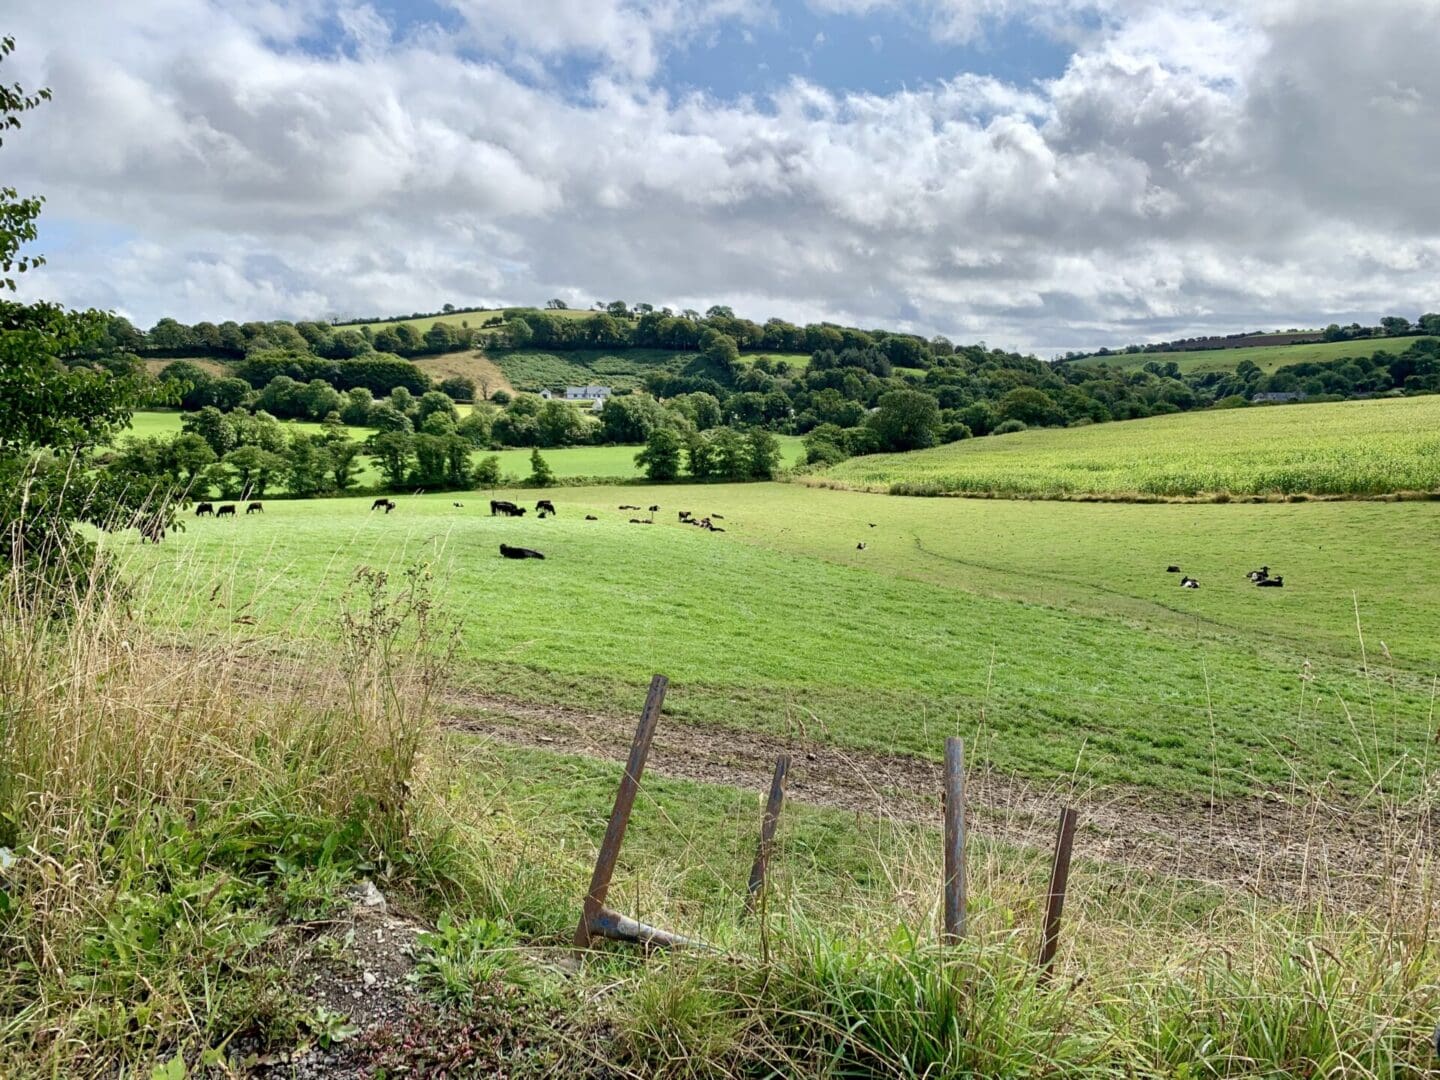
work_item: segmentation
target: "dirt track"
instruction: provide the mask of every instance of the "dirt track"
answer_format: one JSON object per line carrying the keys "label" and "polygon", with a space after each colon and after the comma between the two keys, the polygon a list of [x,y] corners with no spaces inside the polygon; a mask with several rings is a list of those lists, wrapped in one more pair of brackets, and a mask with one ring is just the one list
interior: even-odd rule
{"label": "dirt track", "polygon": [[[976,769],[967,777],[967,803],[977,835],[1049,849],[1058,808],[1068,798],[1081,810],[1078,855],[1284,900],[1320,894],[1369,907],[1390,893],[1383,882],[1408,878],[1421,852],[1433,850],[1433,837],[1424,822],[1396,818],[1386,822],[1376,810],[1359,812],[1313,800],[1251,797],[1207,804],[1131,794],[1094,796],[1042,789],[1015,779]],[[787,797],[804,803],[939,825],[940,763],[906,756],[849,751],[817,743],[661,721],[646,769],[662,776],[766,790],[777,754],[789,752],[793,760]],[[509,744],[623,762],[627,756],[637,717],[599,714],[560,706],[537,706],[486,693],[451,691],[442,698],[448,726]]]}

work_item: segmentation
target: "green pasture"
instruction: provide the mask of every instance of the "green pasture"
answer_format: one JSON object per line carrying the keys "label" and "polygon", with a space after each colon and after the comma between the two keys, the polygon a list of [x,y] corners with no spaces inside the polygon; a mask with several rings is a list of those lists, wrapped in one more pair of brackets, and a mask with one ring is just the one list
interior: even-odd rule
{"label": "green pasture", "polygon": [[1222,349],[1117,355],[1087,358],[1074,363],[1092,366],[1102,364],[1129,370],[1140,370],[1149,360],[1163,364],[1173,360],[1184,374],[1233,371],[1241,362],[1249,360],[1268,374],[1284,366],[1309,362],[1320,362],[1352,357],[1368,357],[1378,352],[1394,355],[1404,352],[1418,337],[1364,339],[1336,342],[1318,342]]}
{"label": "green pasture", "polygon": [[[1341,791],[1408,787],[1414,774],[1398,762],[1432,747],[1434,674],[1440,662],[1434,631],[1440,564],[1433,556],[1440,506],[1428,503],[1141,505],[907,499],[772,484],[556,489],[557,518],[494,519],[484,510],[486,495],[401,497],[394,515],[370,513],[368,499],[274,503],[263,518],[197,522],[159,548],[141,547],[129,534],[113,542],[138,566],[158,571],[142,602],[160,624],[193,633],[242,618],[298,635],[325,627],[336,597],[356,567],[427,565],[442,582],[460,633],[458,670],[464,683],[526,700],[605,710],[633,701],[656,670],[670,675],[673,722],[794,736],[849,747],[936,756],[946,734],[967,735],[977,760],[1045,784],[1062,779],[1184,792],[1245,792],[1328,779]],[[1285,589],[1255,589],[1243,574],[1264,562],[1287,580]],[[722,516],[723,534],[677,524],[677,510]],[[499,542],[538,548],[547,560],[511,562],[497,555]],[[622,503],[663,506],[654,525],[632,525]],[[1181,590],[1171,562],[1202,580],[1200,591]]]}
{"label": "green pasture", "polygon": [[[625,349],[621,350],[567,350],[555,353],[523,350],[493,353],[494,362],[517,390],[535,392],[547,388],[592,384],[608,385],[617,390],[641,388],[646,376],[659,370],[678,373],[697,358],[698,353],[660,349]],[[741,364],[750,366],[761,356],[787,361],[794,370],[808,367],[809,355],[780,353],[748,353],[741,356]]]}
{"label": "green pasture", "polygon": [[853,458],[816,475],[809,482],[909,494],[988,494],[1049,497],[1095,495],[1173,497],[1313,494],[1330,495],[1375,495],[1401,491],[1440,491],[1440,396],[1206,411],[1066,429],[1041,429],[964,441],[924,451]]}

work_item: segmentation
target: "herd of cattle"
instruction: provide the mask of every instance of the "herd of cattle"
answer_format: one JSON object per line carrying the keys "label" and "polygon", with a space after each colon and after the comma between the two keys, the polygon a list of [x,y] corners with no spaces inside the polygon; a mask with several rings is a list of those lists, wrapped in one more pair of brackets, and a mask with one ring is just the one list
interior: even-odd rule
{"label": "herd of cattle", "polygon": [[[1277,588],[1283,587],[1283,576],[1270,576],[1270,569],[1267,564],[1246,574],[1247,579],[1258,587]],[[1190,589],[1200,589],[1200,582],[1187,574],[1182,574],[1180,587]],[[1166,573],[1182,573],[1181,567],[1177,565],[1168,565]]]}
{"label": "herd of cattle", "polygon": [[[686,509],[678,512],[678,521],[710,532],[721,533],[727,531],[713,522],[725,520],[723,515],[715,513],[699,517]],[[235,518],[238,513],[238,503],[227,503],[218,505],[208,502],[200,502],[195,509],[195,517]],[[523,517],[528,509],[512,501],[491,499],[489,504],[491,516]],[[531,549],[516,547],[501,543],[500,556],[509,559],[545,559],[544,553]],[[657,504],[644,508],[635,505],[621,504],[618,510],[639,512],[648,508],[649,518],[630,517],[629,524],[655,524],[655,515],[663,508]],[[539,519],[559,515],[552,499],[539,499],[534,508]],[[370,511],[383,510],[386,515],[397,509],[397,503],[388,497],[379,497],[372,502]],[[262,502],[254,501],[245,506],[245,514],[264,513]],[[142,537],[158,542],[164,537],[163,527],[155,537],[142,525]],[[598,521],[596,515],[586,514],[585,521]],[[462,508],[464,503],[454,502],[453,507]]]}
{"label": "herd of cattle", "polygon": [[[209,502],[201,502],[195,508],[195,517],[211,516],[218,517],[233,517],[237,515],[237,504],[233,503],[223,504],[216,506]],[[245,514],[260,513],[264,512],[263,504],[257,500],[248,503],[245,509]]]}

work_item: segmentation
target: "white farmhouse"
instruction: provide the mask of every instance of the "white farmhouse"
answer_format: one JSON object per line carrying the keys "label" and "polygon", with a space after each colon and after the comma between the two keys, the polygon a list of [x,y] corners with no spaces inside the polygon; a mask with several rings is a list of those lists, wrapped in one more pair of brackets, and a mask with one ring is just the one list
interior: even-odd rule
{"label": "white farmhouse", "polygon": [[576,386],[566,387],[565,400],[570,401],[587,401],[597,403],[602,403],[612,395],[612,387],[597,385]]}

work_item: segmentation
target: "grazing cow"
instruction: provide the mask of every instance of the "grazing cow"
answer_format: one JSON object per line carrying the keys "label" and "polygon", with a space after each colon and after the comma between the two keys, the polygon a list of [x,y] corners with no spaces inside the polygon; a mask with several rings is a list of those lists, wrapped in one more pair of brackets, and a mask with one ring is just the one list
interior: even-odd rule
{"label": "grazing cow", "polygon": [[1169,565],[1166,569],[1166,573],[1177,573],[1181,572],[1181,568],[1177,565]]}
{"label": "grazing cow", "polygon": [[1247,578],[1251,581],[1257,583],[1261,582],[1269,578],[1269,567],[1266,565],[1257,570],[1253,570],[1247,574]]}
{"label": "grazing cow", "polygon": [[545,559],[544,554],[532,549],[512,546],[502,543],[499,547],[501,556],[508,559]]}
{"label": "grazing cow", "polygon": [[216,518],[228,516],[233,517],[236,515],[236,504],[223,504],[216,511]]}
{"label": "grazing cow", "polygon": [[1198,589],[1200,586],[1197,580],[1184,575],[1180,584],[1182,588],[1193,589]]}
{"label": "grazing cow", "polygon": [[648,509],[651,514],[657,512],[662,508],[657,504],[655,505],[651,505]]}
{"label": "grazing cow", "polygon": [[856,550],[865,550],[867,545],[863,542],[858,542]]}
{"label": "grazing cow", "polygon": [[642,508],[636,505],[624,504],[618,507],[619,510],[624,511],[631,510],[638,511]]}
{"label": "grazing cow", "polygon": [[196,517],[208,515],[213,516],[215,512],[213,504],[209,502],[202,502],[197,505],[195,512]]}
{"label": "grazing cow", "polygon": [[868,523],[869,527],[873,528],[877,527],[877,523]]}
{"label": "grazing cow", "polygon": [[1257,587],[1274,587],[1278,588],[1283,587],[1283,576],[1277,576],[1273,578],[1268,578],[1256,581]]}
{"label": "grazing cow", "polygon": [[258,502],[250,502],[247,506],[245,513],[248,515],[255,512],[264,513],[263,503],[256,501]]}
{"label": "grazing cow", "polygon": [[724,520],[724,516],[720,514],[716,513],[709,516],[716,520]]}
{"label": "grazing cow", "polygon": [[586,514],[584,520],[589,521],[596,521],[599,519],[594,515]]}
{"label": "grazing cow", "polygon": [[512,502],[500,500],[490,500],[490,507],[491,515],[495,516],[499,513],[507,513],[517,506]]}
{"label": "grazing cow", "polygon": [[724,528],[717,526],[712,525],[708,530],[714,533],[722,533],[726,531]]}
{"label": "grazing cow", "polygon": [[372,513],[375,509],[384,509],[387,514],[396,507],[396,504],[388,498],[383,497],[375,499],[370,509]]}
{"label": "grazing cow", "polygon": [[452,506],[456,508],[463,508],[464,503],[456,502],[452,502]]}
{"label": "grazing cow", "polygon": [[540,499],[536,505],[536,510],[542,512],[554,515],[558,513],[552,501],[548,499]]}

